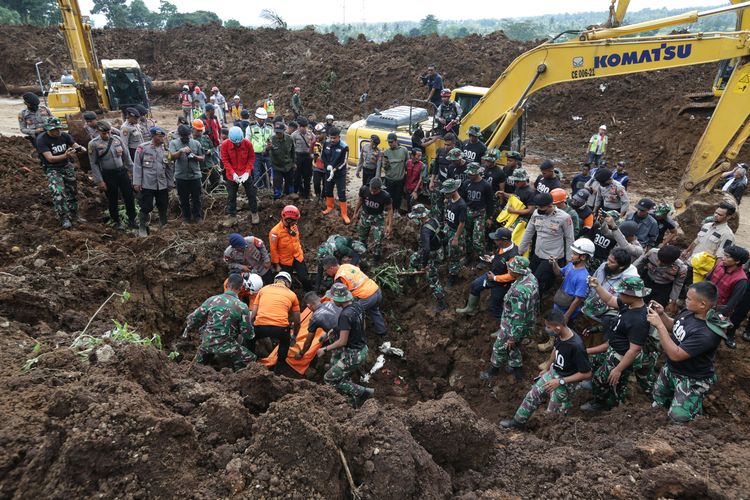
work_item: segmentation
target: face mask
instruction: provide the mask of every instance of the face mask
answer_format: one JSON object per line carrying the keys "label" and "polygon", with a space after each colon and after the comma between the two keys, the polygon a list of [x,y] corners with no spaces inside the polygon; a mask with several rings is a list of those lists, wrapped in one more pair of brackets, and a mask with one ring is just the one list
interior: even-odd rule
{"label": "face mask", "polygon": [[557,336],[557,332],[555,330],[548,328],[545,327],[544,330],[546,334],[550,337],[555,337]]}

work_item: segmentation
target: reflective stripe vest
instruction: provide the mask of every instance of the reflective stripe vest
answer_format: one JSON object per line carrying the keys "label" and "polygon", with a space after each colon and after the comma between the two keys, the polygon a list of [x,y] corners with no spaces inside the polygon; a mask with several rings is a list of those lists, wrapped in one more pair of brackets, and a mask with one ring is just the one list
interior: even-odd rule
{"label": "reflective stripe vest", "polygon": [[349,264],[341,264],[334,278],[334,282],[339,281],[345,284],[354,297],[361,299],[367,298],[379,290],[379,286],[356,266]]}
{"label": "reflective stripe vest", "polygon": [[608,141],[608,136],[606,135],[602,136],[597,133],[592,136],[590,140],[589,147],[589,152],[594,154],[603,155],[605,154]]}

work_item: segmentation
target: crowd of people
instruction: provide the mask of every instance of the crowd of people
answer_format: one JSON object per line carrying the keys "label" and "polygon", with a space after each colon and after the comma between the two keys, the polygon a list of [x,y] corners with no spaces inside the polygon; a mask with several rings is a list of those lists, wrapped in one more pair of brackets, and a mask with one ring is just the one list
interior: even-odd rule
{"label": "crowd of people", "polygon": [[[257,188],[270,188],[276,199],[291,193],[325,200],[324,216],[338,208],[344,226],[354,222],[358,239],[334,233],[317,249],[318,268],[312,280],[297,224],[302,216],[297,206],[287,204],[265,242],[256,235],[231,234],[224,256],[229,272],[224,293],[209,298],[189,316],[186,331],[202,324],[198,362],[224,358],[238,369],[257,359],[256,340],[269,337],[279,347],[274,371],[284,374],[301,328],[301,302],[312,312],[304,345],[294,356],[305,356],[318,329],[326,331],[315,355],[335,351],[324,380],[359,404],[375,391],[351,380],[367,356],[365,317],[369,315],[375,335],[387,336],[380,286],[363,271],[365,260],[377,265],[383,258],[383,240],[395,232],[402,213],[419,228],[404,285],[424,279],[435,299],[434,311],[447,311],[446,286],[458,291],[468,271],[476,274],[467,286],[465,306],[454,310],[457,315],[479,315],[481,292],[490,290],[487,311],[496,325],[489,366],[479,376],[488,381],[507,371],[518,382],[524,380],[522,347],[535,331],[540,314],[544,327],[537,349],[551,353],[515,415],[500,425],[520,429],[546,398],[549,411],[567,413],[576,390],[588,387],[593,396],[581,409],[600,412],[626,402],[631,374],[656,405],[666,407],[673,422],[687,422],[702,412],[702,398],[716,380],[714,357],[722,339],[729,348],[736,348],[735,332],[750,312],[750,290],[747,286],[749,251],[736,245],[728,220],[735,214],[736,204],[721,202],[690,245],[678,247],[682,234],[669,205],[641,197],[631,208],[625,162],[607,169],[607,136],[604,124],[589,140],[580,172],[564,190],[560,171],[551,160],[542,161],[539,174],[532,183],[519,151],[507,151],[502,166],[500,153],[482,144],[480,128],[469,124],[466,141],[457,138],[462,113],[432,66],[423,80],[436,107],[436,133],[410,149],[399,144],[396,134],[388,135],[385,149],[375,134],[361,149],[356,174],[362,181],[351,220],[346,190],[349,150],[330,114],[322,124],[304,115],[298,88],[290,104],[296,119],[285,124],[270,95],[254,111],[254,122],[237,95],[228,103],[215,86],[209,99],[196,87],[183,89],[179,101],[184,111],[176,130],[169,134],[136,108],[125,109],[127,120],[119,130],[92,114],[86,114],[92,176],[108,197],[110,220],[119,228],[118,196],[124,200],[129,226],[147,236],[151,211],[156,205],[161,226],[166,225],[169,190],[176,185],[184,222],[201,223],[201,198],[207,186],[226,185],[226,215],[236,217],[238,188],[245,189],[253,225],[258,224]],[[78,220],[73,156],[82,149],[31,93],[18,121],[36,145],[50,184],[55,210],[66,229]],[[727,176],[727,189],[738,198],[745,169],[741,164]],[[426,164],[422,157],[424,147],[439,139],[443,144]],[[297,281],[305,294],[302,302],[292,290]],[[134,191],[137,195],[141,218],[136,222]]]}

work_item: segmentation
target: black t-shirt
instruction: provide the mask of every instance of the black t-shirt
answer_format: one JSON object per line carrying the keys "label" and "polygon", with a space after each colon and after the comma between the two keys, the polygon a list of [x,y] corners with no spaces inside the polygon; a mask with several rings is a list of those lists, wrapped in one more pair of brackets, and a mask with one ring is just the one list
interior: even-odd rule
{"label": "black t-shirt", "polygon": [[490,267],[491,272],[496,275],[500,275],[507,274],[507,262],[511,260],[518,255],[518,248],[515,244],[509,249],[507,249],[501,254],[496,251],[491,262]]}
{"label": "black t-shirt", "polygon": [[527,185],[523,187],[515,187],[514,193],[525,206],[528,207],[533,204],[532,202],[535,195],[535,191],[533,190],[531,186]]}
{"label": "black t-shirt", "polygon": [[[46,132],[39,135],[36,140],[36,146],[39,153],[43,156],[45,152],[50,152],[54,156],[62,155],[66,152],[68,148],[72,147],[75,142],[70,134],[63,132],[57,137],[52,137]],[[70,162],[67,158],[60,162],[48,162],[45,158],[44,162],[48,168],[59,168],[64,167],[70,164]]]}
{"label": "black t-shirt", "polygon": [[648,335],[650,326],[646,319],[647,309],[645,306],[633,309],[626,305],[618,298],[617,301],[619,313],[616,319],[612,324],[611,330],[605,333],[605,338],[609,341],[609,346],[613,348],[617,354],[624,355],[628,350],[631,343],[636,345],[643,346],[646,342]]}
{"label": "black t-shirt", "polygon": [[348,331],[349,335],[346,347],[353,349],[360,349],[366,345],[366,340],[364,328],[364,310],[360,303],[354,302],[342,309],[338,322],[338,331]]}
{"label": "black t-shirt", "polygon": [[599,223],[595,223],[591,232],[591,239],[594,243],[595,248],[594,259],[606,260],[608,257],[612,249],[616,246],[617,242],[612,235],[606,235],[602,234]]}
{"label": "black t-shirt", "polygon": [[461,197],[456,201],[447,201],[445,204],[445,223],[452,229],[458,229],[459,224],[466,221],[467,213],[467,206],[465,202]]}
{"label": "black t-shirt", "polygon": [[499,191],[499,185],[506,182],[507,178],[503,169],[498,166],[489,169],[485,169],[484,178],[490,183],[492,187],[493,193]]}
{"label": "black t-shirt", "polygon": [[561,184],[560,179],[556,176],[552,178],[545,178],[540,174],[537,178],[534,184],[536,191],[540,193],[549,193],[553,189],[560,188]]}
{"label": "black t-shirt", "polygon": [[582,339],[577,333],[573,332],[573,337],[564,341],[555,336],[554,343],[555,355],[552,367],[559,376],[566,377],[578,373],[586,373],[592,370],[591,365],[586,352],[586,347]]}
{"label": "black t-shirt", "polygon": [[662,242],[665,236],[667,231],[676,229],[677,225],[668,217],[663,220],[658,220],[657,218],[658,236],[656,242],[657,247]]}
{"label": "black t-shirt", "polygon": [[376,195],[372,194],[368,186],[361,186],[359,193],[359,197],[363,199],[362,202],[364,212],[370,215],[380,215],[384,213],[392,203],[391,196],[387,191],[383,189]]}
{"label": "black t-shirt", "polygon": [[431,168],[430,173],[431,177],[433,175],[437,176],[438,182],[442,183],[443,181],[448,179],[448,170],[450,163],[446,157],[448,150],[445,146],[436,150],[436,157]]}
{"label": "black t-shirt", "polygon": [[459,164],[453,164],[448,166],[448,178],[453,179],[458,179],[463,183],[468,177],[465,172],[466,168],[466,164],[461,165]]}
{"label": "black t-shirt", "polygon": [[463,151],[466,162],[475,162],[479,163],[481,159],[485,154],[487,149],[486,145],[480,141],[472,144],[470,140],[466,140],[463,144],[461,149]]}
{"label": "black t-shirt", "polygon": [[706,378],[714,375],[714,359],[715,353],[721,342],[721,337],[711,331],[704,320],[696,319],[693,313],[684,309],[675,319],[670,337],[680,348],[689,354],[691,358],[678,362],[667,359],[668,366],[675,374],[696,379]]}
{"label": "black t-shirt", "polygon": [[486,209],[487,214],[491,215],[492,205],[492,201],[494,197],[494,193],[490,184],[486,180],[482,179],[477,182],[473,182],[468,178],[462,185],[459,191],[462,197],[466,202],[469,209],[476,210]]}

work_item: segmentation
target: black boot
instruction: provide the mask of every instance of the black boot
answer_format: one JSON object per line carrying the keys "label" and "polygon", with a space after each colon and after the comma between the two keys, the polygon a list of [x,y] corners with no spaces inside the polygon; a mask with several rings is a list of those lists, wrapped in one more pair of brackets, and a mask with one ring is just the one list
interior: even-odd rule
{"label": "black boot", "polygon": [[440,312],[445,310],[448,306],[446,302],[444,297],[439,297],[441,298],[438,298],[436,303],[433,307],[433,311],[436,312]]}
{"label": "black boot", "polygon": [[457,277],[454,275],[449,275],[447,281],[447,285],[448,287],[452,287],[456,285],[457,281]]}
{"label": "black boot", "polygon": [[728,348],[732,349],[736,349],[737,345],[735,335],[733,334],[731,335],[727,335],[727,337],[725,340],[725,344]]}
{"label": "black boot", "polygon": [[139,224],[138,235],[141,237],[147,237],[149,233],[148,223],[149,219],[149,214],[143,212],[139,213]]}
{"label": "black boot", "polygon": [[168,221],[168,216],[166,208],[165,210],[159,210],[159,218],[160,228],[164,228],[167,225]]}
{"label": "black boot", "polygon": [[500,373],[500,368],[493,366],[495,365],[490,365],[487,369],[480,374],[480,379],[483,380],[489,380],[497,377]]}
{"label": "black boot", "polygon": [[515,418],[500,421],[500,426],[506,429],[524,429],[525,427],[525,423],[520,422],[516,420],[515,421]]}

